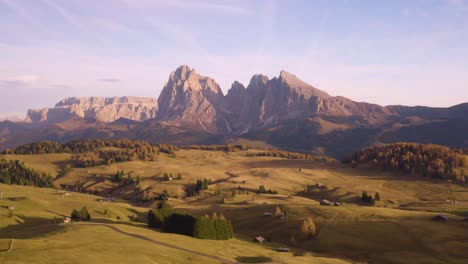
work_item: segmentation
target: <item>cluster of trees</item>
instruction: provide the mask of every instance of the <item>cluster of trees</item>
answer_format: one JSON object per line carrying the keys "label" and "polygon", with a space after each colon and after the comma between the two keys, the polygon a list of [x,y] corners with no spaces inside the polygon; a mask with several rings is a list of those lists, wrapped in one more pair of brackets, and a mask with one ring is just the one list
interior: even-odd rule
{"label": "cluster of trees", "polygon": [[197,180],[196,183],[195,190],[196,192],[200,192],[202,190],[207,190],[209,185],[210,183],[211,185],[211,179],[206,179],[206,178],[202,180]]}
{"label": "cluster of trees", "polygon": [[375,201],[379,201],[380,200],[380,196],[378,192],[376,192],[374,197],[371,195],[366,192],[368,191],[363,191],[362,193],[361,200],[365,203],[372,205],[376,204],[375,203]]}
{"label": "cluster of trees", "polygon": [[429,144],[403,143],[394,143],[389,145],[372,147],[356,152],[353,156],[352,161],[353,167],[363,163],[370,163],[385,170],[394,170],[413,175],[421,175],[426,177],[430,177],[448,179],[465,182],[468,174],[468,157],[463,150],[456,150],[444,146]]}
{"label": "cluster of trees", "polygon": [[260,185],[258,190],[257,193],[262,194],[277,194],[279,193],[275,190],[269,189],[267,190],[264,185]]}
{"label": "cluster of trees", "polygon": [[329,157],[323,156],[319,156],[302,153],[292,152],[281,150],[270,150],[266,151],[252,152],[247,153],[247,156],[260,156],[277,157],[289,159],[304,159],[318,161],[326,162],[335,161],[335,159]]}
{"label": "cluster of trees", "polygon": [[82,140],[74,140],[64,144],[51,141],[44,141],[27,144],[18,147],[14,149],[8,149],[3,152],[5,154],[22,154],[26,155],[35,154],[66,153],[79,154],[96,151],[98,149],[109,148],[132,150],[132,154],[136,155],[138,159],[143,160],[150,159],[154,154],[158,154],[160,152],[168,154],[173,154],[179,149],[175,146],[162,144],[158,145],[154,145],[142,140],[116,139],[84,139]]}
{"label": "cluster of trees", "polygon": [[160,152],[165,153],[171,155],[175,155],[175,152],[178,151],[178,147],[174,145],[159,144],[158,146],[157,144],[158,152]]}
{"label": "cluster of trees", "polygon": [[174,178],[172,174],[173,173],[164,173],[163,177],[163,181],[168,181],[172,179],[178,180],[182,180],[182,176],[181,173],[178,173],[176,177]]}
{"label": "cluster of trees", "polygon": [[226,240],[231,238],[235,235],[231,224],[223,215],[218,216],[214,213],[211,218],[207,215],[199,217],[180,212],[172,208],[167,207],[156,210],[150,210],[148,213],[148,226],[152,228],[161,228],[164,232],[180,234],[202,239]]}
{"label": "cluster of trees", "polygon": [[100,148],[107,148],[138,149],[144,149],[149,152],[157,152],[157,146],[152,145],[147,142],[139,140],[117,139],[113,140],[107,139],[84,139],[82,140],[74,140],[64,144],[51,141],[44,141],[27,144],[18,147],[14,149],[8,149],[3,152],[6,154],[21,154],[25,155],[36,154],[65,153],[83,153],[93,151]]}
{"label": "cluster of trees", "polygon": [[[140,183],[140,178],[138,175],[136,178],[132,177],[132,174],[130,173],[125,173],[124,170],[119,170],[111,177],[111,181],[118,183],[121,187],[135,183],[138,184]],[[127,174],[127,177],[125,177],[125,174]]]}
{"label": "cluster of trees", "polygon": [[244,144],[232,145],[234,144],[229,144],[225,145],[190,145],[183,148],[188,149],[202,150],[211,151],[216,151],[233,152],[242,151],[250,149],[250,147]]}
{"label": "cluster of trees", "polygon": [[79,210],[74,209],[71,214],[71,219],[74,221],[90,221],[91,219],[91,217],[86,207],[82,207],[82,209],[78,211]]}
{"label": "cluster of trees", "polygon": [[53,179],[50,174],[40,173],[32,169],[26,167],[24,163],[17,160],[6,160],[0,157],[0,183],[8,184],[25,185],[40,187],[53,187]]}
{"label": "cluster of trees", "polygon": [[149,161],[155,160],[155,156],[156,152],[148,152],[142,149],[96,149],[95,151],[78,154],[73,156],[72,161],[75,167],[91,167],[103,165],[111,165],[109,164],[136,160],[151,160]]}

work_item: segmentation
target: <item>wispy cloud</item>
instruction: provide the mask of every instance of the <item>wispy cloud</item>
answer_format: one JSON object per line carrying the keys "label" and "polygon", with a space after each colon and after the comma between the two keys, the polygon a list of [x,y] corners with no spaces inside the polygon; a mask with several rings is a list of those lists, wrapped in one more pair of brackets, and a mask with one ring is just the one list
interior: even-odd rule
{"label": "wispy cloud", "polygon": [[219,13],[235,15],[251,15],[254,13],[252,9],[242,6],[238,5],[234,5],[231,3],[239,3],[239,1],[232,1],[228,2],[222,1],[190,0],[192,1],[174,0],[158,0],[154,1],[150,0],[144,1],[122,0],[126,5],[138,8],[144,8],[153,7],[191,10],[199,10],[203,11]]}
{"label": "wispy cloud", "polygon": [[84,26],[83,25],[79,17],[78,17],[64,8],[59,4],[53,0],[42,0],[46,5],[55,11],[68,23],[78,28],[82,28]]}
{"label": "wispy cloud", "polygon": [[101,82],[110,83],[114,83],[121,82],[121,80],[117,78],[100,78],[102,79],[97,79],[97,81]]}

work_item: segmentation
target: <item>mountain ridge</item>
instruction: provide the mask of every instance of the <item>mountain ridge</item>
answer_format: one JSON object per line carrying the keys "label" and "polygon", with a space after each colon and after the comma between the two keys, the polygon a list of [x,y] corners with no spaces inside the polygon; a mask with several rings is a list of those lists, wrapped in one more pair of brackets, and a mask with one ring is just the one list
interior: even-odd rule
{"label": "mountain ridge", "polygon": [[350,151],[375,144],[409,140],[421,143],[437,143],[455,147],[468,147],[468,102],[445,108],[437,108],[422,106],[403,106],[399,105],[385,106],[363,102],[357,102],[342,96],[332,96],[303,81],[293,74],[283,70],[278,76],[271,78],[261,74],[253,75],[247,86],[235,80],[225,95],[218,84],[213,78],[201,75],[187,65],[182,65],[171,73],[158,98],[138,97],[72,97],[59,101],[55,107],[29,111],[26,119],[30,123],[17,123],[0,122],[0,148],[12,147],[19,143],[28,143],[32,140],[45,139],[54,139],[62,141],[72,138],[108,137],[112,138],[125,137],[159,142],[163,139],[172,143],[218,143],[229,142],[238,138],[260,141],[286,149],[332,155],[337,157]]}

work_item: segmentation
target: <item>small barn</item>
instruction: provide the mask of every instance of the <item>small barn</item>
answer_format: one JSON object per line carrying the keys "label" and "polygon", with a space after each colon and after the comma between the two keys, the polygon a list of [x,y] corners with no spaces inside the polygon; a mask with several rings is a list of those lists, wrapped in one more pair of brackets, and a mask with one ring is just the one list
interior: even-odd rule
{"label": "small barn", "polygon": [[334,206],[340,206],[342,205],[338,202],[334,202]]}
{"label": "small barn", "polygon": [[273,217],[273,213],[269,212],[265,212],[263,215],[266,217]]}
{"label": "small barn", "polygon": [[436,216],[432,218],[433,221],[437,221],[444,222],[448,221],[448,217],[444,215],[439,214],[439,215]]}
{"label": "small barn", "polygon": [[290,249],[285,247],[282,247],[275,249],[279,252],[290,252]]}
{"label": "small barn", "polygon": [[14,206],[8,206],[7,208],[8,210],[12,210],[12,211],[16,210],[16,207]]}
{"label": "small barn", "polygon": [[71,218],[70,217],[66,217],[63,219],[63,223],[70,223],[71,222]]}
{"label": "small barn", "polygon": [[255,242],[260,243],[260,244],[264,242],[266,240],[261,236],[257,236],[254,240]]}
{"label": "small barn", "polygon": [[320,205],[328,206],[332,206],[333,204],[334,203],[328,200],[324,199],[320,201]]}

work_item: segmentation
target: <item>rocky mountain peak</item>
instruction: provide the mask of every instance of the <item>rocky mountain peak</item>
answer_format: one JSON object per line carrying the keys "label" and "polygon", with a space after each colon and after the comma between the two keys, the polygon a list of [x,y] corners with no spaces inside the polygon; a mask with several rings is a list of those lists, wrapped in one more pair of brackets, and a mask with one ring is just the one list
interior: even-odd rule
{"label": "rocky mountain peak", "polygon": [[264,86],[268,83],[269,79],[267,76],[260,74],[256,74],[254,75],[253,75],[247,88],[249,89],[249,88],[266,87]]}
{"label": "rocky mountain peak", "polygon": [[31,122],[61,122],[74,117],[92,118],[106,122],[111,122],[121,118],[125,118],[138,121],[143,121],[148,119],[155,118],[158,107],[156,98],[132,97],[113,97],[109,98],[99,97],[71,97],[60,101],[52,108],[36,109],[28,110],[26,121]]}

